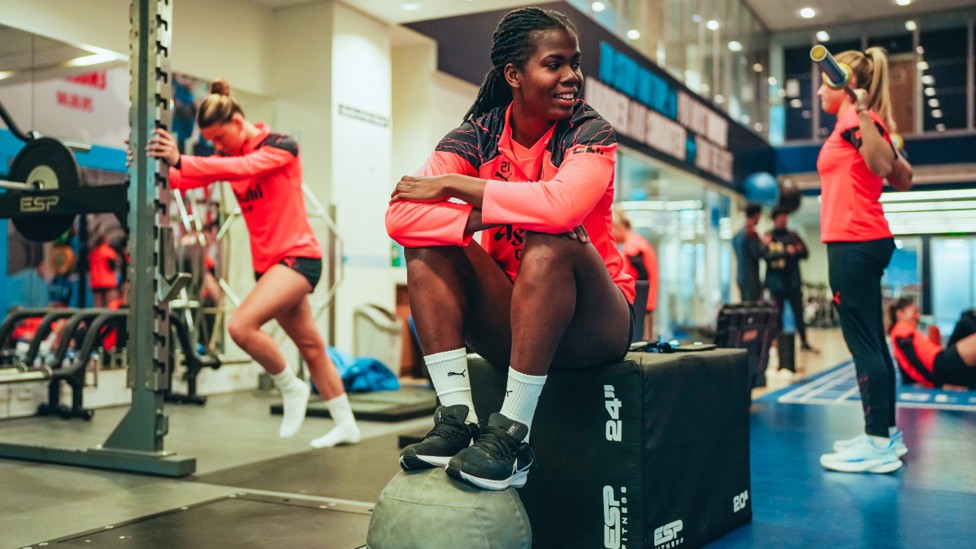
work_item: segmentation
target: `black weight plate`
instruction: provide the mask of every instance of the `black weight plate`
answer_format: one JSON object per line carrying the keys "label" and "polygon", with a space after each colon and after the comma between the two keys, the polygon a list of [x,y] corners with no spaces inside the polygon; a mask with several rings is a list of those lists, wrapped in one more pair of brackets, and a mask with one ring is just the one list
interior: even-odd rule
{"label": "black weight plate", "polygon": [[[72,188],[80,186],[81,180],[81,172],[73,154],[69,148],[56,139],[45,137],[41,137],[27,143],[16,156],[11,166],[8,180],[29,183],[42,183],[44,190]],[[53,240],[72,227],[76,215],[27,215],[12,218],[13,223],[19,232],[26,238],[33,241],[44,242]]]}
{"label": "black weight plate", "polygon": [[780,185],[780,189],[779,208],[784,209],[788,214],[796,211],[801,206],[802,196],[802,192],[791,179],[786,179]]}

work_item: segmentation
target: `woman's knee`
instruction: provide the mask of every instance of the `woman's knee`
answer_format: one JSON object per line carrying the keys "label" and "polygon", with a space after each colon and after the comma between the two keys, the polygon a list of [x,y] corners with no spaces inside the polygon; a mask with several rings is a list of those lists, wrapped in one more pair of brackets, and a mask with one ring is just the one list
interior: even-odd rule
{"label": "woman's knee", "polygon": [[242,348],[246,347],[255,331],[261,328],[256,327],[236,316],[232,316],[228,324],[228,333],[233,341]]}

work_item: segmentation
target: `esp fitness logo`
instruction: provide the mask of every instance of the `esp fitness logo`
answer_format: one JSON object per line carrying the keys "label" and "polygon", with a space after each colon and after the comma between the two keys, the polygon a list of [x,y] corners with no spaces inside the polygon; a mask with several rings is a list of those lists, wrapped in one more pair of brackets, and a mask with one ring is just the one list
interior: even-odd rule
{"label": "esp fitness logo", "polygon": [[622,422],[619,418],[622,404],[620,400],[615,397],[615,390],[613,385],[604,385],[604,390],[605,406],[610,418],[606,423],[606,440],[611,441],[620,442],[622,438]]}
{"label": "esp fitness logo", "polygon": [[679,533],[683,530],[683,520],[677,520],[657,528],[654,532],[654,542],[655,548],[670,549],[683,543],[683,537],[679,537]]}
{"label": "esp fitness logo", "polygon": [[613,487],[606,484],[603,488],[604,541],[604,549],[620,549],[627,540],[626,534],[629,530],[625,527],[628,525],[626,487],[620,486],[621,496],[618,501]]}

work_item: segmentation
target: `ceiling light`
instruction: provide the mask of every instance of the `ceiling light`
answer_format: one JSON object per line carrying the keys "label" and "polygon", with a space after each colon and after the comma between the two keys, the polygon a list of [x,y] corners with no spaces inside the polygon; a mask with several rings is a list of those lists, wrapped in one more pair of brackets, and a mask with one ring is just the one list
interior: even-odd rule
{"label": "ceiling light", "polygon": [[905,29],[910,32],[916,31],[917,27],[917,23],[913,20],[907,20],[905,23]]}
{"label": "ceiling light", "polygon": [[697,14],[693,14],[691,17],[692,21],[696,23],[700,23],[702,19],[701,20],[701,16]]}
{"label": "ceiling light", "polygon": [[706,22],[706,28],[713,31],[718,29],[720,25],[718,21],[713,19]]}
{"label": "ceiling light", "polygon": [[934,85],[935,80],[933,75],[928,74],[922,76],[921,81],[924,85],[928,85],[929,86]]}
{"label": "ceiling light", "polygon": [[735,52],[739,52],[743,50],[743,46],[742,43],[736,40],[728,41],[728,46],[729,50]]}
{"label": "ceiling light", "polygon": [[816,12],[813,8],[809,7],[803,7],[799,12],[800,16],[805,19],[811,19],[816,16]]}
{"label": "ceiling light", "polygon": [[714,96],[714,100],[716,104],[722,104],[726,101],[725,100],[724,96],[721,94],[717,94]]}
{"label": "ceiling light", "polygon": [[14,72],[12,71],[0,71],[0,80],[3,80],[13,76]]}
{"label": "ceiling light", "polygon": [[761,73],[764,69],[763,65],[760,63],[755,63],[752,67],[753,71],[759,73]]}
{"label": "ceiling light", "polygon": [[900,6],[907,6],[911,4],[912,0],[895,0],[895,3]]}
{"label": "ceiling light", "polygon": [[886,203],[883,207],[884,213],[926,212],[972,210],[976,210],[976,200],[929,201],[923,201],[896,202],[892,202]]}
{"label": "ceiling light", "polygon": [[939,109],[933,109],[931,113],[932,117],[937,119],[942,118],[943,114],[941,110]]}
{"label": "ceiling light", "polygon": [[771,77],[768,77],[767,81],[770,86],[774,86],[777,85],[777,79],[773,76],[769,76]]}
{"label": "ceiling light", "polygon": [[701,210],[703,206],[701,201],[697,200],[683,200],[661,201],[643,200],[645,201],[620,201],[621,208],[628,212],[651,211],[667,211],[690,210]]}
{"label": "ceiling light", "polygon": [[827,42],[830,40],[830,36],[828,32],[824,30],[821,30],[816,32],[816,39],[821,42]]}
{"label": "ceiling light", "polygon": [[924,90],[924,94],[929,97],[932,97],[936,95],[936,91],[934,87],[926,87]]}
{"label": "ceiling light", "polygon": [[89,55],[72,59],[65,63],[66,66],[77,67],[94,65],[111,61],[117,60],[117,55],[106,53],[96,53],[98,54]]}
{"label": "ceiling light", "polygon": [[925,51],[923,46],[919,45],[915,48],[916,53],[920,55],[924,54]]}
{"label": "ceiling light", "polygon": [[918,69],[924,71],[929,69],[929,64],[925,61],[921,61],[917,63],[917,65]]}
{"label": "ceiling light", "polygon": [[792,99],[790,102],[790,106],[794,108],[801,108],[803,105],[803,101],[797,98],[796,99]]}
{"label": "ceiling light", "polygon": [[758,122],[753,125],[753,129],[757,132],[762,132],[764,129],[763,123]]}
{"label": "ceiling light", "polygon": [[928,100],[928,106],[932,108],[939,108],[940,104],[939,100],[938,99],[933,97]]}
{"label": "ceiling light", "polygon": [[422,8],[422,3],[418,2],[401,2],[401,8],[408,11],[414,11],[418,10]]}
{"label": "ceiling light", "polygon": [[594,12],[598,13],[603,12],[606,8],[606,4],[603,4],[605,3],[598,1],[596,1],[591,3],[591,8]]}
{"label": "ceiling light", "polygon": [[936,132],[937,131],[941,132],[946,130],[945,124],[941,123],[939,123],[935,125]]}
{"label": "ceiling light", "polygon": [[879,199],[881,203],[924,201],[966,199],[972,199],[976,198],[976,190],[972,189],[956,189],[952,190],[924,191],[913,191],[909,193],[897,192],[893,191],[889,192],[884,192]]}
{"label": "ceiling light", "polygon": [[639,39],[641,35],[639,31],[635,29],[629,29],[626,34],[627,38],[632,39],[630,40],[635,40]]}

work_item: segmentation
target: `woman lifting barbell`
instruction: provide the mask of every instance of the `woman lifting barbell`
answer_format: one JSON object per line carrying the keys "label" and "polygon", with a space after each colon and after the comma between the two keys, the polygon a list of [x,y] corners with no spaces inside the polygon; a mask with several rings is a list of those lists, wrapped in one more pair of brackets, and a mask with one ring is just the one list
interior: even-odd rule
{"label": "woman lifting barbell", "polygon": [[866,435],[834,443],[835,453],[825,454],[820,459],[823,468],[844,472],[890,472],[902,467],[900,456],[907,452],[895,423],[895,389],[894,366],[886,344],[882,310],[881,279],[895,249],[894,240],[879,200],[885,177],[896,190],[908,190],[912,184],[912,168],[892,143],[891,133],[895,128],[889,96],[887,55],[881,47],[870,48],[864,52],[846,51],[836,56],[836,64],[822,46],[817,46],[812,53],[814,60],[826,66],[824,82],[818,91],[824,111],[838,116],[835,127],[821,149],[817,164],[822,183],[821,238],[827,244],[829,279],[844,338],[853,356],[865,415]]}

